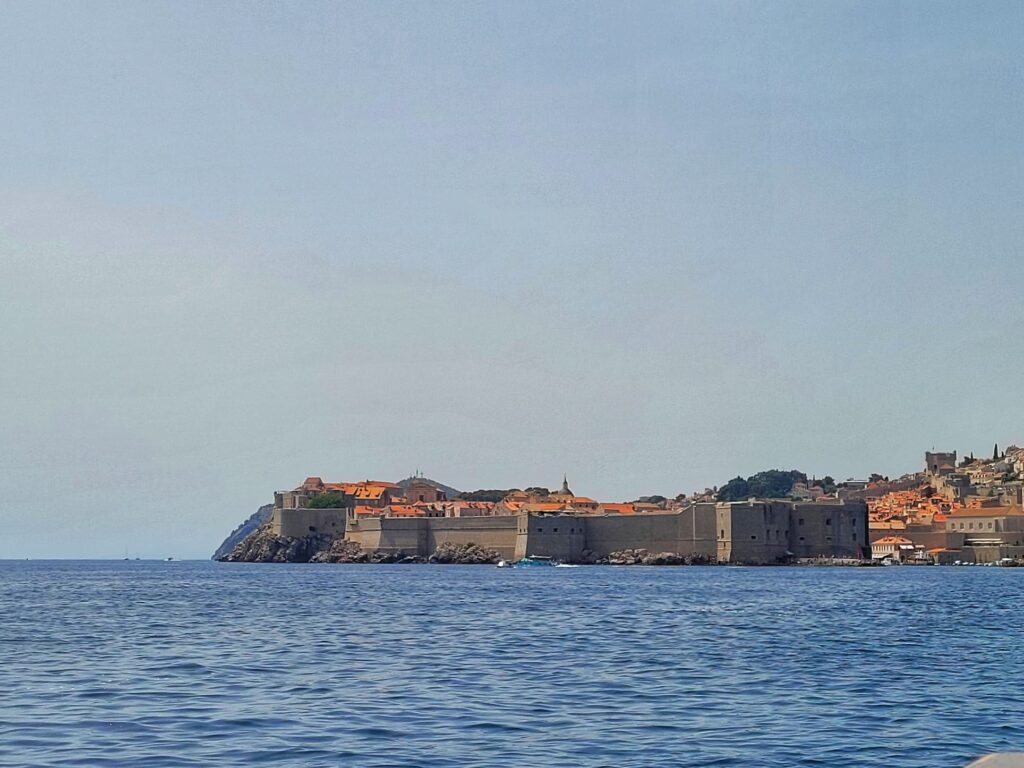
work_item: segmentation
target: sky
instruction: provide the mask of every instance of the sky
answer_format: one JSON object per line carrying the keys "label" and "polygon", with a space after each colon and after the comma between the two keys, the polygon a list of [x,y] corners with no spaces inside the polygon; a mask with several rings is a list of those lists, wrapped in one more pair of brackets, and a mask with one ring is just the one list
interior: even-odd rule
{"label": "sky", "polygon": [[1024,69],[1024,3],[974,2],[359,3],[53,2],[7,0],[0,11],[0,557],[207,557],[240,520],[310,474],[330,480],[401,479],[416,471],[461,489],[557,486],[566,472],[575,492],[610,501],[689,492],[772,467],[843,478],[917,471],[928,448],[990,453],[993,444],[1024,443],[1024,258]]}

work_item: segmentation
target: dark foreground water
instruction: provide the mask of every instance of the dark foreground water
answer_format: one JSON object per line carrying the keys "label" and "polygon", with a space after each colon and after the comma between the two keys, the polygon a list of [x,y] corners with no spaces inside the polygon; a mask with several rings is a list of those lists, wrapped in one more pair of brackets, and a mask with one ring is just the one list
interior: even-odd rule
{"label": "dark foreground water", "polygon": [[502,570],[486,567],[398,566],[286,566],[197,563],[0,562],[0,766],[14,766],[950,766],[989,750],[1024,750],[1024,569],[976,568],[601,568]]}

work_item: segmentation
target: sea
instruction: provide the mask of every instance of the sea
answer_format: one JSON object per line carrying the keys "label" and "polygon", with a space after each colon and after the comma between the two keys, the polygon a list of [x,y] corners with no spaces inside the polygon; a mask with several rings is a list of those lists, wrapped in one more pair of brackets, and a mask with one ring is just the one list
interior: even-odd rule
{"label": "sea", "polygon": [[265,565],[194,562],[0,561],[0,765],[73,767],[344,766],[370,767],[681,766],[958,767],[989,751],[1024,751],[1024,568],[944,567],[631,567],[500,569],[482,566]]}

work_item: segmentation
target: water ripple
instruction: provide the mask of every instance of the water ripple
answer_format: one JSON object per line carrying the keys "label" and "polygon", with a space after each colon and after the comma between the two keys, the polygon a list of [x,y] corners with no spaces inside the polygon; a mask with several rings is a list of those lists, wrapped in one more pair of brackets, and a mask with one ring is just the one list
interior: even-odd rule
{"label": "water ripple", "polygon": [[1024,750],[1024,730],[1017,681],[1024,679],[1024,659],[1014,639],[1024,620],[1024,569],[591,568],[514,571],[470,567],[380,566],[258,566],[203,563],[32,563],[0,563],[0,765],[57,767],[330,766],[471,768],[477,766],[759,766],[955,768],[986,750]]}

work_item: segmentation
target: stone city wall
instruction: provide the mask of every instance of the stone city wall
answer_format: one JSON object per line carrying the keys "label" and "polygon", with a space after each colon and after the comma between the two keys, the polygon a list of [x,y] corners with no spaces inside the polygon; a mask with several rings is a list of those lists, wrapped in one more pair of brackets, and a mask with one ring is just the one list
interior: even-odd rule
{"label": "stone city wall", "polygon": [[[682,511],[624,516],[547,514],[454,518],[370,518],[349,522],[346,537],[366,550],[428,557],[442,544],[472,544],[496,550],[504,560],[536,555],[578,563],[588,557],[603,558],[614,552],[630,549],[687,556],[701,555],[724,562],[757,564],[778,562],[786,559],[827,557],[856,558],[869,551],[866,505],[862,502],[798,503],[783,501],[756,501],[733,503],[701,503]],[[304,520],[300,523],[316,526],[316,522]]]}
{"label": "stone city wall", "polygon": [[474,544],[497,551],[500,557],[511,560],[515,550],[517,518],[513,516],[498,517],[439,518],[372,518],[350,522],[347,534],[347,539],[358,544],[366,551],[380,551],[386,553],[401,553],[429,557],[441,543],[458,544]]}
{"label": "stone city wall", "polygon": [[274,508],[270,519],[271,531],[274,535],[300,538],[315,534],[321,534],[339,537],[344,536],[346,531],[346,509],[338,509],[279,508]]}

